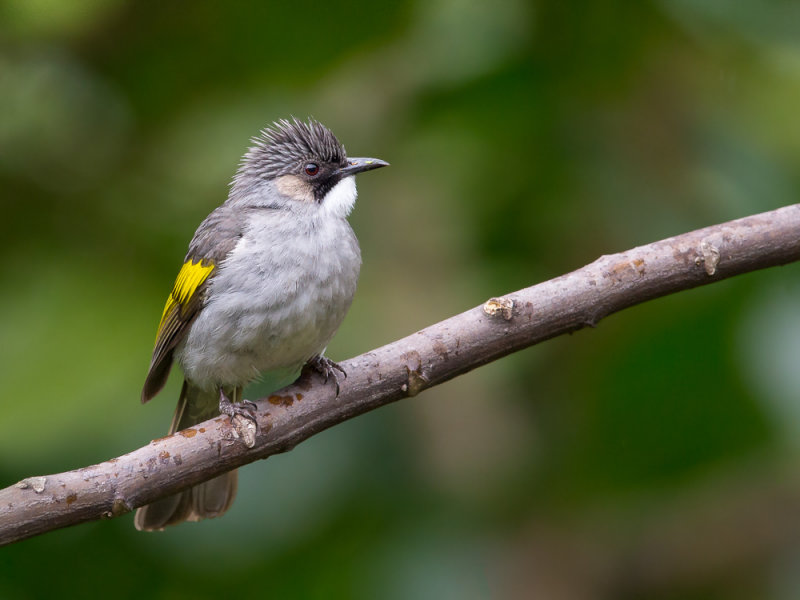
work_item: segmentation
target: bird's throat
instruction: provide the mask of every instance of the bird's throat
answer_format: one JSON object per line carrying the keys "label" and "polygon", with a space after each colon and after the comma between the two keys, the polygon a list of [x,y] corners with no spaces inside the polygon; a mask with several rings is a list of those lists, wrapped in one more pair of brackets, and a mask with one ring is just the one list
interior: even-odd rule
{"label": "bird's throat", "polygon": [[344,218],[348,216],[353,209],[357,196],[357,190],[354,176],[348,176],[339,181],[325,196],[321,203],[321,209],[332,216]]}

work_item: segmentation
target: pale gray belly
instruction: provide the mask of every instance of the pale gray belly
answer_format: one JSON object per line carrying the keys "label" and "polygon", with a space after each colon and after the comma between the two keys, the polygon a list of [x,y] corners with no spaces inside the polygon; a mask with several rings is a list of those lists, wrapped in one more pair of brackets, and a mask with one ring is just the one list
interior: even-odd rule
{"label": "pale gray belly", "polygon": [[360,254],[351,230],[348,225],[345,234],[330,232],[321,240],[302,240],[298,243],[265,244],[265,240],[253,239],[242,242],[221,266],[210,284],[206,304],[192,325],[188,335],[176,352],[176,358],[183,368],[186,377],[199,386],[244,385],[266,371],[298,368],[313,356],[322,352],[336,332],[352,302],[360,267]]}

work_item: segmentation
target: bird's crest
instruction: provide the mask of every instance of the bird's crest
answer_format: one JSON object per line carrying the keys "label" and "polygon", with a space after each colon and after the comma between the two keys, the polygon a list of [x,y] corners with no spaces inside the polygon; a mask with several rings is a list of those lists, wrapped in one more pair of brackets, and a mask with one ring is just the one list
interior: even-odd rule
{"label": "bird's crest", "polygon": [[317,160],[328,163],[344,164],[346,160],[346,152],[344,147],[330,130],[319,122],[313,119],[304,122],[292,117],[291,120],[282,119],[262,130],[258,136],[251,139],[252,145],[244,156],[233,181],[233,185],[243,184],[251,177],[270,179],[286,174],[296,168],[302,161]]}

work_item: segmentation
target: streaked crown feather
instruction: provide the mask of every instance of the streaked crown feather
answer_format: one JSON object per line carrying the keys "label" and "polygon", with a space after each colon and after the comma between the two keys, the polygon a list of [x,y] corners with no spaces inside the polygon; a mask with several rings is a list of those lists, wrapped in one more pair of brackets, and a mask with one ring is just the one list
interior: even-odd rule
{"label": "streaked crown feather", "polygon": [[251,139],[252,145],[243,157],[233,182],[234,187],[247,184],[251,178],[272,179],[293,171],[302,163],[309,161],[318,161],[329,163],[344,164],[346,160],[346,152],[344,147],[330,130],[319,122],[313,119],[304,122],[292,117],[292,120],[282,119],[262,130],[258,136]]}

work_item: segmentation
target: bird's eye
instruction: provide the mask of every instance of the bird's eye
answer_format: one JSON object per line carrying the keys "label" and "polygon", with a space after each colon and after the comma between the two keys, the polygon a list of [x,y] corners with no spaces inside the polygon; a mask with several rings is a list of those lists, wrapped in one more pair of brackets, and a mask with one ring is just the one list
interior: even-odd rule
{"label": "bird's eye", "polygon": [[306,174],[310,176],[314,176],[319,172],[319,168],[317,164],[313,163],[308,163],[304,166],[304,170]]}

